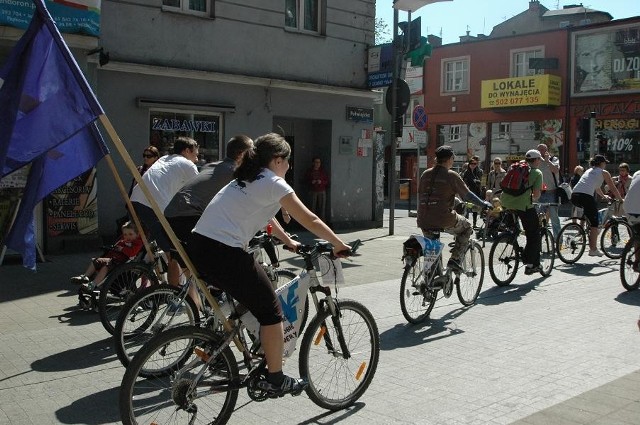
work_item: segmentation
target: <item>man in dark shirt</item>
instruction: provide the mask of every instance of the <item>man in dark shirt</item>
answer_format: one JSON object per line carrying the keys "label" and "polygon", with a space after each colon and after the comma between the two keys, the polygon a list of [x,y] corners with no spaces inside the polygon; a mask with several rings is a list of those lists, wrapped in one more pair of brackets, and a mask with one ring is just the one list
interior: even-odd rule
{"label": "man in dark shirt", "polygon": [[460,258],[473,232],[472,227],[468,220],[454,211],[454,200],[456,195],[483,208],[492,208],[491,204],[482,200],[470,190],[459,175],[451,169],[455,158],[453,150],[450,146],[445,145],[436,149],[437,164],[423,173],[419,182],[419,200],[417,224],[422,230],[425,237],[430,238],[434,237],[432,231],[442,230],[455,236],[455,241],[447,267],[461,271]]}

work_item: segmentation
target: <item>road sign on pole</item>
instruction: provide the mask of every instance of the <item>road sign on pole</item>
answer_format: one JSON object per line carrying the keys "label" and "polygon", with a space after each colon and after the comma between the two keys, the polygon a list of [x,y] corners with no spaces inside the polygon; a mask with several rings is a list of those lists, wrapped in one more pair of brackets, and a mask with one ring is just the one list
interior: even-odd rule
{"label": "road sign on pole", "polygon": [[415,128],[422,131],[426,130],[428,121],[428,118],[425,110],[422,105],[417,105],[414,109],[412,115],[412,122]]}

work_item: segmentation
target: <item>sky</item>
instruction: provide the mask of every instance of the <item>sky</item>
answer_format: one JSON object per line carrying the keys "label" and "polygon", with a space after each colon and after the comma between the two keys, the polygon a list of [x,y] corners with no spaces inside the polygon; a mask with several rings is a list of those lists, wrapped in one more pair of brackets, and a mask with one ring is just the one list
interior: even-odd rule
{"label": "sky", "polygon": [[[528,10],[529,0],[455,0],[439,2],[427,5],[412,13],[412,20],[420,15],[422,27],[422,36],[429,34],[441,35],[444,44],[455,43],[459,42],[459,36],[466,35],[467,30],[474,36],[481,34],[489,35],[494,26],[518,14]],[[640,15],[640,0],[587,0],[581,2],[587,8],[610,13],[614,19],[622,19]],[[390,37],[393,20],[393,0],[376,0],[376,18],[381,18],[388,24]],[[559,0],[541,0],[541,4],[551,10],[561,9],[565,5],[581,3],[580,1]],[[407,21],[407,12],[399,10],[399,21]]]}

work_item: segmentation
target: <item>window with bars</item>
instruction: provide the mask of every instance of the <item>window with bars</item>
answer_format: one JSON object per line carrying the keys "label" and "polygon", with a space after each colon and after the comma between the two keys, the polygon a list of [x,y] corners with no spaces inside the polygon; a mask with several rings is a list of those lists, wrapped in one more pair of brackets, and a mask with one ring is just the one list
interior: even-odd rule
{"label": "window with bars", "polygon": [[162,0],[163,9],[173,11],[197,15],[204,16],[211,16],[211,5],[214,0]]}
{"label": "window with bars", "polygon": [[285,0],[285,26],[289,28],[312,32],[319,33],[321,26],[321,0]]}
{"label": "window with bars", "polygon": [[468,91],[469,85],[469,58],[457,58],[444,61],[442,70],[443,80],[443,92],[447,93]]}
{"label": "window with bars", "polygon": [[461,140],[461,125],[451,125],[449,131],[449,143],[453,143],[460,142]]}
{"label": "window with bars", "polygon": [[533,48],[535,49],[519,50],[513,50],[511,53],[511,77],[517,77],[530,76],[538,74],[544,74],[543,68],[538,70],[529,68],[529,58],[544,58],[544,53],[542,48]]}

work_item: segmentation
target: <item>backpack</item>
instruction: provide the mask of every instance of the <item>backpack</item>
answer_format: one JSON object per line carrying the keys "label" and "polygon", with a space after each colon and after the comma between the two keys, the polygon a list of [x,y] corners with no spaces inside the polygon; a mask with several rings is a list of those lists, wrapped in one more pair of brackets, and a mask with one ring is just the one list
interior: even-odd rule
{"label": "backpack", "polygon": [[530,189],[529,182],[530,167],[526,161],[521,161],[511,165],[508,170],[500,185],[503,192],[513,196],[520,196]]}

